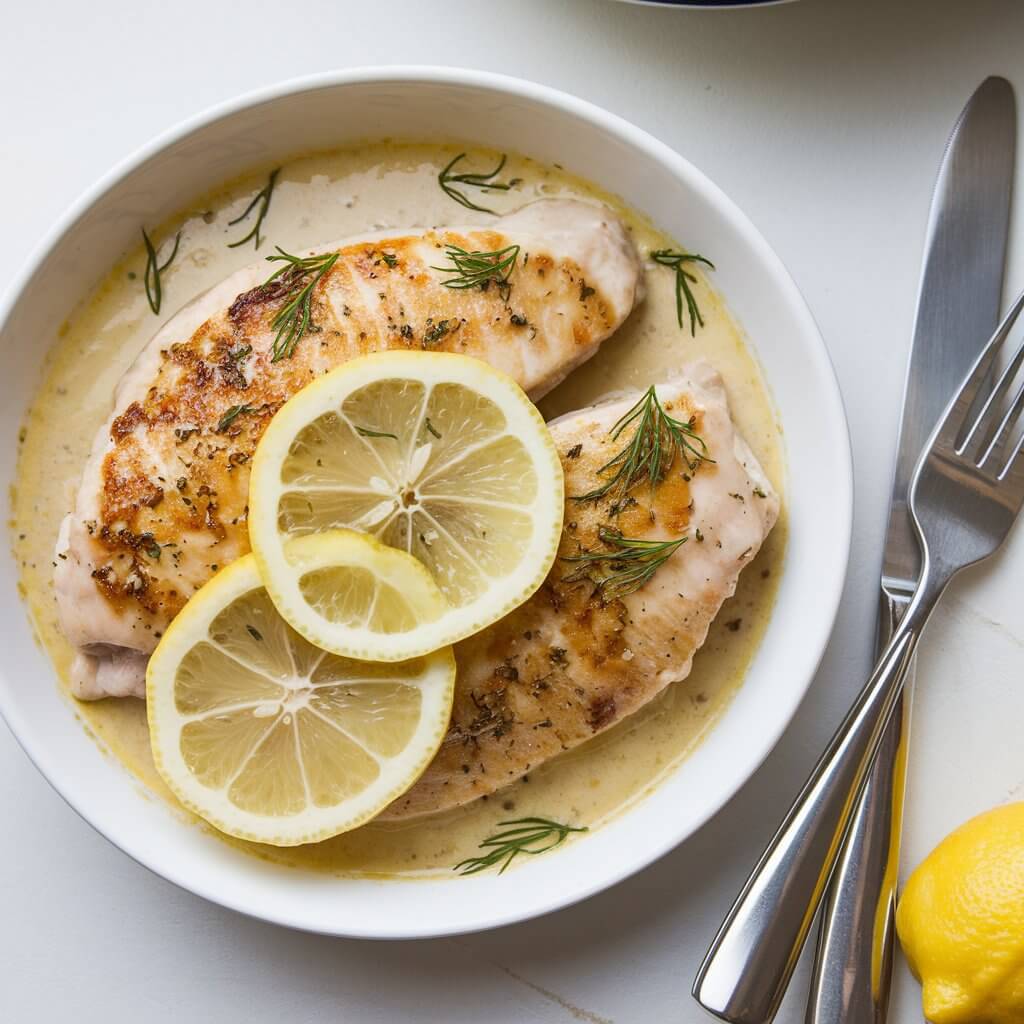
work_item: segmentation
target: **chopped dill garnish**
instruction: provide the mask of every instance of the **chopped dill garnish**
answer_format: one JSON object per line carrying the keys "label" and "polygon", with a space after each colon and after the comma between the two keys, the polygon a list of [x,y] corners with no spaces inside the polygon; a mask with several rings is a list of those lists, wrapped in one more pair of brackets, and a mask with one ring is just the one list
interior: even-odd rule
{"label": "chopped dill garnish", "polygon": [[634,433],[623,449],[597,470],[598,476],[614,471],[604,483],[584,495],[574,497],[574,501],[596,501],[608,495],[616,495],[622,499],[637,484],[646,478],[653,489],[670,470],[678,454],[684,458],[693,471],[701,461],[714,462],[707,455],[707,446],[694,430],[692,419],[686,422],[675,419],[665,411],[652,384],[643,396],[611,429],[609,437],[615,442],[630,424],[637,423]]}
{"label": "chopped dill garnish", "polygon": [[161,265],[156,251],[146,230],[142,228],[142,234],[147,255],[147,261],[144,276],[144,284],[148,302],[154,315],[159,314],[162,302],[162,287],[161,274],[171,265],[177,254],[181,237],[181,231],[177,233],[170,256]]}
{"label": "chopped dill garnish", "polygon": [[502,170],[508,157],[503,153],[495,169],[489,172],[464,172],[453,175],[452,171],[459,162],[466,158],[467,154],[463,152],[454,157],[440,172],[437,180],[443,192],[450,198],[469,209],[497,215],[495,211],[474,203],[457,185],[485,190],[507,191],[513,187],[514,182],[501,183],[493,180]]}
{"label": "chopped dill garnish", "polygon": [[315,286],[334,265],[341,254],[334,252],[299,258],[277,247],[277,254],[265,258],[270,262],[282,262],[286,265],[279,268],[264,282],[264,287],[279,280],[287,301],[271,322],[277,332],[272,350],[272,362],[277,362],[292,355],[303,335],[313,327],[312,310],[312,297]]}
{"label": "chopped dill garnish", "polygon": [[701,255],[665,249],[652,252],[651,257],[655,262],[675,269],[676,305],[678,325],[683,329],[683,306],[685,302],[690,324],[691,336],[695,336],[696,325],[704,326],[704,321],[690,285],[697,282],[698,278],[684,268],[684,263],[701,263],[713,270],[715,264]]}
{"label": "chopped dill garnish", "polygon": [[619,531],[601,526],[598,532],[600,540],[610,548],[606,551],[585,551],[578,555],[562,558],[568,562],[575,563],[578,567],[564,582],[578,582],[589,578],[596,584],[604,598],[610,600],[624,597],[645,585],[680,546],[686,542],[687,536],[665,541],[648,540],[623,536]]}
{"label": "chopped dill garnish", "polygon": [[390,268],[394,268],[398,263],[398,257],[392,253],[381,251],[380,256],[384,263]]}
{"label": "chopped dill garnish", "polygon": [[398,440],[397,435],[393,433],[378,431],[363,427],[359,425],[355,425],[355,430],[359,436],[371,438],[390,438]]}
{"label": "chopped dill garnish", "polygon": [[243,212],[236,218],[228,222],[230,227],[245,220],[258,205],[259,207],[255,224],[248,234],[233,243],[228,243],[229,248],[240,247],[255,238],[254,248],[258,249],[262,243],[260,231],[268,212],[277,178],[282,168],[276,168],[270,172],[267,183],[255,196]]}
{"label": "chopped dill garnish", "polygon": [[574,827],[539,817],[519,819],[499,822],[498,827],[502,830],[480,842],[479,847],[486,852],[477,857],[468,858],[455,865],[453,869],[463,875],[470,875],[500,864],[499,874],[503,873],[517,855],[539,855],[560,845],[570,833],[589,831],[586,826]]}
{"label": "chopped dill garnish", "polygon": [[222,416],[218,423],[216,430],[217,433],[223,433],[239,416],[257,411],[253,407],[246,404],[231,406]]}
{"label": "chopped dill garnish", "polygon": [[263,642],[263,637],[259,630],[254,626],[250,624],[246,624],[246,629],[253,638],[259,642]]}
{"label": "chopped dill garnish", "polygon": [[162,550],[160,545],[155,539],[152,533],[147,532],[141,535],[140,539],[143,549],[149,557],[156,561],[160,560]]}
{"label": "chopped dill garnish", "polygon": [[515,267],[520,250],[520,245],[512,245],[500,250],[491,252],[471,252],[454,245],[447,245],[446,256],[452,263],[449,267],[432,267],[431,269],[450,275],[443,283],[445,287],[456,289],[480,288],[485,291],[492,281],[496,281],[504,299],[510,289],[509,278]]}
{"label": "chopped dill garnish", "polygon": [[441,439],[442,436],[432,424],[428,416],[425,420],[425,429],[437,439]]}
{"label": "chopped dill garnish", "polygon": [[421,347],[425,349],[431,347],[440,342],[443,337],[454,329],[450,320],[444,319],[435,323],[428,317],[426,329],[424,333]]}

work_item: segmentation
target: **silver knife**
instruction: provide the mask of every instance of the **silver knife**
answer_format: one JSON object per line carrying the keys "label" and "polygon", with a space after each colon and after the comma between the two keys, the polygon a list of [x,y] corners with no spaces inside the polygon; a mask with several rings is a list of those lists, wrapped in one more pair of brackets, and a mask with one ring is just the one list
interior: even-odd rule
{"label": "silver knife", "polygon": [[[882,570],[882,602],[878,633],[878,649],[884,646],[909,601],[919,574],[920,555],[906,505],[908,482],[921,449],[945,405],[999,320],[1008,231],[1016,136],[1016,111],[1012,88],[1004,78],[990,77],[972,95],[953,129],[941,165],[932,201],[904,401]],[[893,923],[905,777],[910,690],[894,716],[846,838],[843,853],[833,875],[824,909],[807,1012],[807,1024],[883,1024],[887,1014],[894,936]]]}

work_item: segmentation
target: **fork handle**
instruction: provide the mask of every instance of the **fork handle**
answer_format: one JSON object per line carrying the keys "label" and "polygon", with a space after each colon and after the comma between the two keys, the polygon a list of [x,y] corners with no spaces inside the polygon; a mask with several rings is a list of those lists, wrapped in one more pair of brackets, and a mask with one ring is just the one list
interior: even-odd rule
{"label": "fork handle", "polygon": [[934,570],[926,561],[920,585],[871,676],[803,788],[783,824],[765,850],[712,943],[694,982],[693,995],[707,1010],[731,1024],[766,1024],[777,1012],[833,868],[855,806],[897,700],[920,635],[951,574]]}
{"label": "fork handle", "polygon": [[[829,882],[824,904],[804,1024],[885,1024],[888,1010],[895,931],[896,880],[901,836],[907,748],[915,660],[907,669],[903,692],[892,715],[850,823],[839,859]],[[909,602],[911,595],[883,590],[879,623],[879,649],[887,642]]]}

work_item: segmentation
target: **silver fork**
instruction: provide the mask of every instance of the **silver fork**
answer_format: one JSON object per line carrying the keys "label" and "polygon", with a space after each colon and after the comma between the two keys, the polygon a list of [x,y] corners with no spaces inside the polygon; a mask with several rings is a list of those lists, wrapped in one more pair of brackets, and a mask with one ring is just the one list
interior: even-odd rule
{"label": "silver fork", "polygon": [[922,573],[914,596],[874,671],[743,888],[713,942],[694,982],[693,995],[706,1009],[732,1024],[765,1024],[775,1016],[834,865],[853,810],[902,687],[904,676],[923,628],[951,579],[963,568],[988,558],[1000,547],[1024,502],[1024,439],[1017,436],[1024,407],[1024,383],[1016,384],[1024,359],[1024,343],[1017,348],[1001,374],[997,371],[1010,333],[1024,305],[1022,293],[995,332],[933,432],[919,460],[909,487],[909,507],[922,549]]}

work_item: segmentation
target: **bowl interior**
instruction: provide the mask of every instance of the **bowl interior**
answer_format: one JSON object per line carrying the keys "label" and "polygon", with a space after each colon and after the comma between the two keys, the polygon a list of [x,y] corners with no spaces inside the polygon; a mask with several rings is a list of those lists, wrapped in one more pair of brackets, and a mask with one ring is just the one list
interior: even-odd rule
{"label": "bowl interior", "polygon": [[136,239],[139,223],[157,223],[209,188],[248,169],[301,152],[378,137],[472,141],[558,163],[618,194],[695,250],[716,252],[716,282],[752,343],[778,407],[791,472],[787,485],[791,535],[775,612],[744,685],[709,737],[652,795],[586,839],[506,875],[400,883],[307,875],[262,863],[183,823],[162,801],[140,799],[139,786],[113,759],[100,756],[56,686],[48,661],[34,640],[16,589],[17,574],[6,543],[0,552],[0,612],[7,625],[5,659],[0,671],[0,708],[28,754],[70,804],[124,851],[175,883],[243,912],[306,929],[350,936],[405,937],[454,933],[521,920],[583,898],[642,867],[692,833],[753,773],[779,737],[808,687],[830,632],[845,572],[850,533],[851,477],[848,433],[831,365],[807,308],[778,259],[742,214],[692,166],[640,130],[572,97],[514,79],[445,69],[382,70],[339,74],[277,88],[217,110],[173,132],[115,171],[77,205],[44,243],[13,292],[0,333],[5,370],[0,387],[0,483],[5,493],[13,479],[18,427],[39,378],[47,345],[77,301]]}

